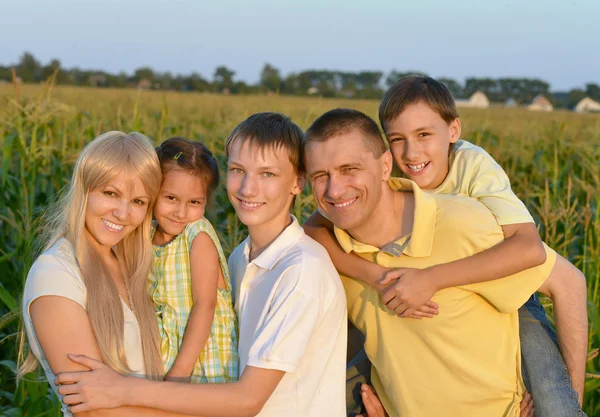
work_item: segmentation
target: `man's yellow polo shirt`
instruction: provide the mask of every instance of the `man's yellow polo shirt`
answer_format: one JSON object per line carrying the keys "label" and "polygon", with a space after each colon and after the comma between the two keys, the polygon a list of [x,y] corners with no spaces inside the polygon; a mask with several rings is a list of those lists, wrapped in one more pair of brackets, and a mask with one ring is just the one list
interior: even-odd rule
{"label": "man's yellow polo shirt", "polygon": [[[439,304],[440,315],[432,319],[420,320],[398,318],[383,305],[377,291],[365,283],[342,277],[347,295],[349,318],[366,337],[365,350],[372,363],[372,382],[384,406],[391,417],[483,417],[517,417],[524,388],[521,375],[520,348],[517,310],[540,286],[547,277],[537,267],[524,272],[493,281],[449,288],[437,292],[432,300]],[[422,268],[467,257],[503,241],[503,232],[487,207],[470,197],[425,193],[407,179],[391,179],[390,186],[395,190],[413,190],[415,197],[415,213],[412,234],[380,249],[357,241],[341,229],[335,229],[336,237],[346,252],[353,251],[363,258],[386,267],[401,267]]]}

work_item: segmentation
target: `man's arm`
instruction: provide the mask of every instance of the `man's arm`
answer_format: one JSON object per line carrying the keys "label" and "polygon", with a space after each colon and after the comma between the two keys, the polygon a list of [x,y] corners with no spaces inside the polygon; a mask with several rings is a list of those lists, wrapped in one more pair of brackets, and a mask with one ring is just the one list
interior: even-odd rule
{"label": "man's arm", "polygon": [[474,255],[448,263],[436,265],[422,270],[416,269],[402,268],[388,272],[381,284],[386,285],[396,278],[397,282],[386,289],[382,298],[383,302],[391,309],[403,317],[410,315],[417,308],[429,300],[437,291],[446,288],[490,281],[509,276],[544,263],[546,259],[546,252],[534,223],[523,223],[501,226],[506,240],[494,246]]}
{"label": "man's arm", "polygon": [[585,377],[585,370],[587,358],[588,332],[587,309],[587,294],[586,281],[584,275],[568,261],[562,257],[558,255],[556,263],[549,277],[538,290],[552,299],[554,307],[554,313],[559,346],[574,388],[577,393],[580,406],[583,401]]}

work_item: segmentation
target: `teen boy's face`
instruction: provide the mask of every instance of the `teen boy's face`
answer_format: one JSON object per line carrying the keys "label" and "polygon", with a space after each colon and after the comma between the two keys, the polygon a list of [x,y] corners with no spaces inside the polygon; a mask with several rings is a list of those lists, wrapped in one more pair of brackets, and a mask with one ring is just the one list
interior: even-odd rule
{"label": "teen boy's face", "polygon": [[383,183],[387,188],[387,180],[391,171],[392,164],[390,152],[386,152],[377,160],[365,141],[362,131],[355,130],[329,139],[323,142],[309,142],[305,149],[305,158],[308,178],[312,187],[314,197],[321,209],[336,227],[347,230],[351,233],[358,232],[367,225],[370,217],[381,198]]}
{"label": "teen boy's face", "polygon": [[229,151],[227,179],[226,183],[228,196],[241,222],[250,229],[263,228],[267,231],[272,226],[287,222],[290,214],[289,208],[294,196],[300,193],[304,185],[304,178],[298,175],[289,158],[287,151],[282,148],[260,148],[255,145],[250,145],[249,141],[238,139],[231,144]]}
{"label": "teen boy's face", "polygon": [[461,130],[460,122],[458,118],[449,124],[436,112],[424,102],[419,102],[408,106],[398,117],[386,124],[386,135],[390,144],[390,149],[397,165],[408,178],[413,181],[422,189],[433,189],[442,184],[448,174],[449,166],[449,147],[459,139]]}

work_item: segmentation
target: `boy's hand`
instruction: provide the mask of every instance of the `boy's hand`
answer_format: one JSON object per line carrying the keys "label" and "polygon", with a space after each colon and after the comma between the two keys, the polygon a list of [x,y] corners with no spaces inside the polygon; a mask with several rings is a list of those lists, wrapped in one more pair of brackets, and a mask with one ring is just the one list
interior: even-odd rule
{"label": "boy's hand", "polygon": [[523,397],[523,399],[520,406],[521,413],[521,417],[535,417],[535,413],[533,400],[531,394],[527,391],[526,391]]}
{"label": "boy's hand", "polygon": [[395,280],[397,281],[386,287],[381,296],[383,301],[389,309],[393,311],[399,316],[405,318],[415,318],[419,319],[423,317],[431,318],[438,313],[438,305],[430,300],[437,290],[431,279],[428,276],[427,270],[408,268],[399,268],[385,273],[383,278],[379,284],[386,285]]}
{"label": "boy's hand", "polygon": [[389,417],[384,408],[382,404],[374,390],[367,384],[362,384],[361,389],[361,394],[366,411],[366,414],[360,414],[355,417]]}

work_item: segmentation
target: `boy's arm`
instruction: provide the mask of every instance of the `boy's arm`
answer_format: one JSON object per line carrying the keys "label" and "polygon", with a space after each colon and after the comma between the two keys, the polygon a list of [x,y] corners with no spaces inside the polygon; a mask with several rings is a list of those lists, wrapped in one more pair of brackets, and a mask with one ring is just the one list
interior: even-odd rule
{"label": "boy's arm", "polygon": [[[387,287],[381,282],[381,278],[395,272],[395,270],[391,271],[373,262],[370,262],[353,253],[346,253],[340,246],[333,232],[333,224],[318,211],[315,211],[303,225],[305,232],[325,248],[338,272],[343,275],[363,282],[373,287],[383,296]],[[406,317],[419,319],[425,317],[431,318],[438,313],[438,305],[430,300],[433,293],[425,301],[417,306],[408,314],[402,317]],[[389,280],[384,283],[389,284]]]}
{"label": "boy's arm", "polygon": [[182,344],[178,354],[171,368],[166,375],[166,379],[188,379],[192,373],[196,362],[208,339],[214,317],[217,299],[217,287],[221,269],[217,250],[211,238],[205,233],[199,233],[193,241],[190,251],[190,261],[193,304],[186,327]]}
{"label": "boy's arm", "polygon": [[533,222],[502,226],[505,237],[504,241],[486,250],[466,258],[443,264],[436,265],[422,270],[416,269],[402,268],[388,272],[381,284],[386,285],[394,279],[398,279],[396,283],[388,287],[384,292],[382,299],[387,306],[403,317],[409,316],[414,311],[430,299],[438,291],[445,288],[490,281],[511,275],[544,263],[546,259],[546,254],[537,230]]}
{"label": "boy's arm", "polygon": [[100,362],[81,355],[70,357],[75,361],[93,370],[86,372],[63,373],[57,376],[57,381],[61,384],[60,391],[64,396],[65,403],[78,404],[71,407],[72,412],[77,413],[92,410],[131,406],[144,407],[168,412],[209,417],[239,417],[254,416],[259,413],[285,374],[284,371],[247,366],[239,379],[236,383],[214,384],[192,384],[151,380],[122,376]]}

